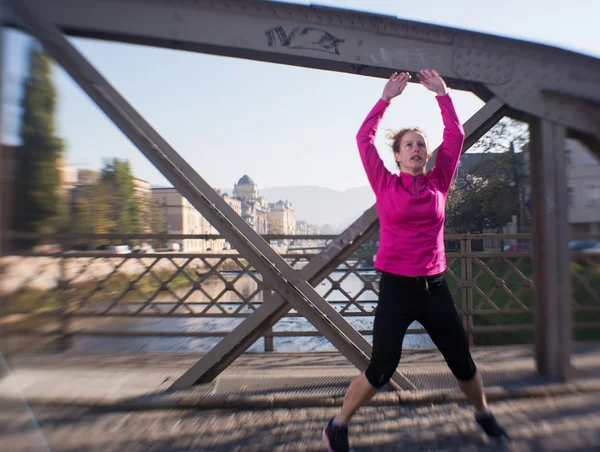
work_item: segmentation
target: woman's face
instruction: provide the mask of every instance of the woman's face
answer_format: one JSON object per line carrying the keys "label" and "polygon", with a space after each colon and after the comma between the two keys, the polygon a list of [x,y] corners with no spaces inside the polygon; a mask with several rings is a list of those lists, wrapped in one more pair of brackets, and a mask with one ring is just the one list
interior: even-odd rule
{"label": "woman's face", "polygon": [[395,154],[395,160],[399,163],[401,171],[415,175],[423,173],[423,170],[430,155],[427,152],[427,141],[425,137],[422,133],[415,131],[407,131],[402,137],[400,144],[400,151]]}

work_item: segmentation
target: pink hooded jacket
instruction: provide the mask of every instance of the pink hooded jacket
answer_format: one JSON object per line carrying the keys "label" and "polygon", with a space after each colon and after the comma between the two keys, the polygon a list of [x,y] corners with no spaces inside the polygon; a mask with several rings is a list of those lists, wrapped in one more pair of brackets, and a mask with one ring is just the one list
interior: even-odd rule
{"label": "pink hooded jacket", "polygon": [[375,192],[380,223],[380,243],[376,258],[375,268],[381,271],[410,277],[434,275],[445,271],[447,267],[445,255],[444,236],[445,205],[448,192],[458,165],[464,140],[464,131],[455,111],[451,97],[448,95],[436,97],[441,113],[444,126],[443,141],[436,155],[436,164],[433,170],[426,174],[415,176],[404,173],[397,175],[389,172],[385,167],[377,152],[374,142],[378,126],[387,108],[391,104],[380,99],[369,113],[359,130],[357,136],[359,152],[371,186]]}

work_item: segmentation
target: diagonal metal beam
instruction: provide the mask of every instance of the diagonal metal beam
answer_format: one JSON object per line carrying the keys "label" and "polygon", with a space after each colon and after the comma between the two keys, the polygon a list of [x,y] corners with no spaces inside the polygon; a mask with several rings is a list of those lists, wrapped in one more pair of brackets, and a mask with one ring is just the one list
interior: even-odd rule
{"label": "diagonal metal beam", "polygon": [[[262,306],[247,318],[215,346],[200,360],[177,380],[173,384],[170,389],[175,390],[183,389],[191,385],[210,382],[215,378],[275,324],[285,316],[291,307],[282,297],[275,295],[263,302]],[[375,204],[301,270],[301,274],[314,286],[318,284],[347,257],[378,230],[379,222]],[[505,106],[499,99],[493,98],[469,119],[464,125],[466,135],[463,153],[468,149],[496,123],[501,119],[505,111]],[[438,148],[432,154],[437,153]]]}
{"label": "diagonal metal beam", "polygon": [[[7,0],[7,4],[28,32],[42,44],[46,52],[57,61],[104,112],[190,203],[210,221],[263,276],[267,288],[275,291],[285,298],[342,353],[356,366],[363,371],[368,364],[369,342],[317,293],[314,288],[257,234],[226,202],[215,190],[190,167],[187,163],[101,75],[68,41],[62,33],[43,15],[31,8],[30,0]],[[400,379],[397,384],[406,386],[406,381]]]}
{"label": "diagonal metal beam", "polygon": [[[286,315],[292,306],[281,296],[275,294],[262,301],[262,305],[216,345],[203,357],[170,386],[169,390],[182,390],[192,385],[210,382],[215,378],[243,353],[269,329]],[[378,230],[379,224],[376,208],[373,206],[305,266],[300,270],[300,274],[314,286],[321,282],[324,278],[346,258],[350,255]],[[415,386],[407,382],[401,385],[401,389],[411,389]],[[404,377],[398,376],[394,381],[404,381]],[[368,351],[369,357],[372,351],[369,343]]]}

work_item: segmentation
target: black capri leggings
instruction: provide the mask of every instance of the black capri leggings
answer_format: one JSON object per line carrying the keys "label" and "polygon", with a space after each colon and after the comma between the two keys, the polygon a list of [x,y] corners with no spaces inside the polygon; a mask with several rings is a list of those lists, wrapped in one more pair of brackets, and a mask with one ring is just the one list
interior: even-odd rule
{"label": "black capri leggings", "polygon": [[422,325],[442,354],[454,376],[459,380],[467,381],[475,377],[476,367],[471,356],[466,333],[453,301],[443,274],[425,277],[407,277],[381,272],[379,299],[375,314],[372,357],[365,373],[368,380],[373,387],[380,388],[388,382],[398,366],[401,356],[403,340],[409,325],[416,320]]}

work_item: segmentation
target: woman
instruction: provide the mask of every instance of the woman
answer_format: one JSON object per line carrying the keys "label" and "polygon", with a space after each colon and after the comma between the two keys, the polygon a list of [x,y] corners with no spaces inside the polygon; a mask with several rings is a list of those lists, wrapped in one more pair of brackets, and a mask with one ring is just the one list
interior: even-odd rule
{"label": "woman", "polygon": [[400,361],[403,338],[410,324],[415,320],[421,323],[444,357],[460,388],[474,406],[477,425],[491,438],[509,438],[488,409],[481,378],[472,359],[466,334],[443,275],[446,268],[443,230],[444,226],[446,198],[459,161],[464,140],[464,131],[459,121],[445,83],[436,71],[422,70],[418,75],[421,84],[434,93],[441,111],[444,126],[443,141],[437,154],[435,168],[429,173],[424,172],[429,156],[427,139],[423,131],[417,128],[403,129],[393,136],[392,149],[401,173],[397,176],[386,170],[374,145],[377,128],[392,99],[402,93],[411,77],[408,73],[394,73],[386,84],[382,95],[361,126],[357,138],[361,158],[371,186],[376,195],[380,224],[380,244],[377,255],[376,268],[381,274],[379,299],[375,314],[372,355],[368,368],[353,380],[346,394],[343,405],[338,415],[330,421],[323,431],[323,437],[331,452],[348,451],[348,424],[355,411],[389,381]]}

